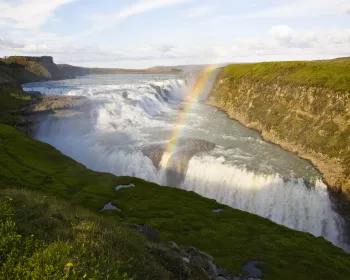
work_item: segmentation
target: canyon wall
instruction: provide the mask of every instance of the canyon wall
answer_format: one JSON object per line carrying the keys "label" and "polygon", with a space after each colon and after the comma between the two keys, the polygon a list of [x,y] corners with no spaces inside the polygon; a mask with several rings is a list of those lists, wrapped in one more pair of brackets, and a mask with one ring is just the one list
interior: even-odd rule
{"label": "canyon wall", "polygon": [[67,74],[58,67],[54,62],[52,57],[48,56],[39,57],[19,56],[11,56],[0,60],[0,82],[2,85],[5,81],[14,80],[20,84],[32,82],[37,82],[51,80],[55,80],[66,79],[76,77]]}
{"label": "canyon wall", "polygon": [[288,62],[229,65],[222,70],[207,101],[210,105],[216,106],[227,113],[230,117],[239,121],[246,126],[260,131],[265,139],[281,146],[286,149],[297,153],[302,157],[309,160],[323,173],[325,182],[335,190],[343,193],[350,194],[350,64],[348,59],[343,60],[311,62]]}

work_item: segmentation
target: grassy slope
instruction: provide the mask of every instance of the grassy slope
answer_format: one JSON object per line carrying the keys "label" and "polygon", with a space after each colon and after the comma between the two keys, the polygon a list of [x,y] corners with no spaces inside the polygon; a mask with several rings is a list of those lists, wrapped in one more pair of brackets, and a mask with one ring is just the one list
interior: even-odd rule
{"label": "grassy slope", "polygon": [[[106,279],[127,280],[138,275],[145,275],[144,279],[170,279],[168,271],[163,267],[149,254],[146,246],[147,242],[139,235],[130,228],[120,226],[108,219],[89,211],[75,207],[64,201],[26,190],[20,189],[7,189],[0,191],[0,279],[38,279],[42,280],[57,279]],[[70,268],[66,267],[70,262],[74,266]]]}
{"label": "grassy slope", "polygon": [[10,86],[3,86],[2,87],[0,83],[0,123],[5,123],[13,125],[17,124],[19,119],[18,116],[20,110],[30,102],[31,98],[30,94],[25,93],[21,89]]}
{"label": "grassy slope", "polygon": [[31,98],[30,94],[25,93],[21,90],[6,86],[6,87],[1,88],[0,101],[0,112],[7,111],[15,111],[15,112],[25,105],[29,102]]}
{"label": "grassy slope", "polygon": [[[221,205],[214,201],[202,197],[194,193],[172,188],[159,186],[139,179],[127,177],[117,177],[110,174],[93,172],[57,151],[49,145],[33,140],[8,125],[0,125],[0,186],[3,195],[10,195],[18,206],[24,200],[38,210],[34,215],[34,222],[29,219],[25,211],[16,209],[19,225],[25,220],[29,221],[24,225],[24,235],[30,239],[30,233],[38,234],[35,224],[39,222],[50,229],[52,225],[48,221],[50,211],[47,203],[38,203],[31,194],[28,199],[11,191],[3,191],[9,188],[19,190],[24,189],[43,193],[49,197],[58,197],[82,206],[86,209],[96,213],[105,204],[111,201],[124,211],[99,214],[107,219],[111,225],[129,223],[144,223],[159,229],[163,238],[177,242],[183,245],[194,246],[214,256],[218,264],[226,268],[233,274],[240,272],[241,265],[249,260],[264,260],[265,279],[347,279],[350,274],[350,256],[323,239],[314,237],[306,233],[297,232],[275,224],[266,219]],[[129,254],[145,256],[141,243],[132,244],[128,243],[124,246],[130,246]],[[135,183],[135,187],[116,192],[115,185]],[[61,265],[74,255],[63,253],[64,257],[56,262]],[[85,256],[76,251],[78,258],[82,258],[82,271],[86,265]],[[211,209],[224,208],[221,213],[213,213]],[[96,215],[93,221],[104,226],[104,220],[97,222]],[[50,237],[41,232],[40,240]],[[142,268],[136,267],[130,269],[136,273]],[[144,271],[138,279],[149,275]],[[46,260],[44,251],[38,254]],[[54,259],[50,258],[44,263],[49,264]]]}

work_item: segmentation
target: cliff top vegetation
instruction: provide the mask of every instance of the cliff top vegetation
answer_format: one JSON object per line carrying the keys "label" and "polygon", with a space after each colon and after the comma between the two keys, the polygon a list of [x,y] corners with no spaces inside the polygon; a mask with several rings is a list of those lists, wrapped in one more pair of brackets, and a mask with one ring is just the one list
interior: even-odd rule
{"label": "cliff top vegetation", "polygon": [[222,77],[227,78],[233,77],[238,79],[248,75],[258,80],[263,80],[267,82],[277,81],[290,84],[311,86],[324,87],[330,88],[339,91],[350,91],[350,58],[340,58],[342,59],[329,61],[307,61],[279,62],[270,62],[246,64],[233,64],[229,65],[224,68]]}

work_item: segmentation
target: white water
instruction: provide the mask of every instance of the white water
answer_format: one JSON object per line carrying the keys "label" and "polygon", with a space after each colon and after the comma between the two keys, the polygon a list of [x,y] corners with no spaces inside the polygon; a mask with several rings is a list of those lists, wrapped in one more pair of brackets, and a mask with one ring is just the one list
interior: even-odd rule
{"label": "white water", "polygon": [[226,165],[223,159],[218,159],[211,156],[202,156],[200,157],[194,157],[190,162],[187,175],[183,184],[183,188],[190,191],[194,191],[202,195],[216,200],[233,207],[268,218],[273,221],[291,228],[304,231],[306,230],[316,236],[324,236],[333,241],[339,240],[339,229],[341,225],[338,216],[332,209],[326,187],[321,180],[316,180],[314,188],[307,188],[302,178],[297,178],[284,181],[279,174],[272,174],[268,175],[256,174],[245,169],[240,169],[229,164]]}
{"label": "white water", "polygon": [[[258,134],[229,119],[215,108],[200,103],[193,105],[186,122],[182,124],[182,137],[187,137],[203,139],[218,145],[213,151],[198,154],[189,161],[186,175],[180,187],[187,190],[192,190],[206,197],[213,198],[221,203],[268,218],[273,221],[295,229],[309,232],[317,236],[322,236],[339,246],[345,247],[343,235],[343,219],[333,209],[331,200],[318,172],[307,162],[290,153],[262,140]],[[165,152],[158,168],[144,154],[143,149],[156,144],[164,144],[168,142],[186,93],[191,83],[177,76],[155,75],[151,76],[131,75],[109,75],[107,76],[89,76],[72,80],[29,84],[24,87],[26,91],[39,91],[46,94],[60,94],[86,96],[91,100],[92,108],[80,115],[68,117],[50,117],[42,122],[35,137],[50,144],[93,170],[109,172],[119,175],[135,176],[161,184],[168,183],[166,171],[171,154]],[[203,92],[201,99],[205,99],[208,92]]]}

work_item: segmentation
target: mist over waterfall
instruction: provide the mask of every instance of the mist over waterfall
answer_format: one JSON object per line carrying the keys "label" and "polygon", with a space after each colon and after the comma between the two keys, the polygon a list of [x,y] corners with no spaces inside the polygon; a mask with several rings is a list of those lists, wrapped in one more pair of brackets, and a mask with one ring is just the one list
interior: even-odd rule
{"label": "mist over waterfall", "polygon": [[259,174],[249,171],[244,168],[240,169],[230,165],[225,165],[222,160],[209,156],[194,157],[189,164],[188,173],[182,187],[187,190],[194,191],[206,197],[213,198],[222,203],[236,208],[268,218],[275,222],[297,230],[305,230],[317,236],[324,236],[335,242],[340,239],[339,230],[341,227],[341,221],[336,213],[332,210],[332,206],[328,196],[326,187],[319,178],[312,188],[308,188],[302,178],[295,178],[288,180],[283,180],[279,174],[273,174],[267,175]]}
{"label": "mist over waterfall", "polygon": [[[164,185],[182,188],[216,200],[221,203],[262,216],[291,228],[312,233],[317,236],[322,236],[337,245],[347,249],[344,231],[344,220],[335,210],[330,197],[318,171],[309,163],[275,145],[263,141],[257,132],[248,129],[236,122],[229,119],[220,111],[201,102],[205,100],[215,79],[215,75],[203,88],[197,103],[190,105],[191,110],[184,111],[186,96],[195,82],[195,76],[184,77],[168,75],[96,75],[82,77],[72,80],[55,81],[26,84],[23,88],[28,91],[39,91],[44,94],[83,96],[89,99],[89,106],[80,109],[79,113],[48,117],[43,119],[34,135],[36,139],[49,143],[67,155],[96,171],[110,172],[117,175],[134,176]],[[181,133],[174,149],[167,149],[175,126],[179,126]],[[186,114],[183,122],[179,122],[179,114]]]}

